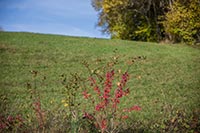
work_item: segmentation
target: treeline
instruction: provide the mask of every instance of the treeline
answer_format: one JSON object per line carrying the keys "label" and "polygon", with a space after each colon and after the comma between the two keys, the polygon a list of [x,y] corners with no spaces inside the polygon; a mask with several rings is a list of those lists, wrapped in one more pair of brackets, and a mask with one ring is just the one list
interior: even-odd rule
{"label": "treeline", "polygon": [[99,15],[98,26],[102,27],[102,32],[110,34],[112,38],[124,39],[129,40],[152,41],[158,42],[162,40],[168,40],[175,43],[180,42],[185,42],[191,44],[196,43],[200,41],[200,0],[92,0],[92,5]]}

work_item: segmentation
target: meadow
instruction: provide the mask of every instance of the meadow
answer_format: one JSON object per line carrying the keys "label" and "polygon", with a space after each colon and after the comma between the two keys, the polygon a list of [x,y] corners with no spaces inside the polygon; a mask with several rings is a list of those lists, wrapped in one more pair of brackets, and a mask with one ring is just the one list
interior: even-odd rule
{"label": "meadow", "polygon": [[[0,32],[0,68],[1,72],[0,77],[0,108],[1,124],[5,122],[8,116],[14,117],[19,115],[24,120],[22,129],[10,127],[0,129],[3,132],[19,132],[23,130],[28,131],[32,128],[36,130],[39,125],[32,107],[32,97],[39,95],[42,109],[46,113],[44,127],[38,131],[66,132],[71,130],[68,118],[69,111],[65,101],[68,96],[68,89],[63,85],[62,81],[70,81],[71,74],[76,73],[87,78],[89,74],[87,68],[83,66],[83,61],[88,62],[93,69],[99,66],[96,63],[97,60],[103,60],[100,65],[103,66],[105,62],[119,57],[116,67],[116,71],[120,71],[124,72],[128,68],[129,62],[134,60],[128,71],[130,78],[128,82],[128,86],[130,90],[129,98],[124,98],[121,107],[129,105],[137,105],[141,107],[141,110],[130,114],[130,118],[126,119],[126,123],[118,132],[163,132],[200,132],[200,69],[200,49],[182,44],[164,44],[141,42],[80,37],[75,37],[56,35],[9,32]],[[77,94],[79,102],[82,101],[80,108],[87,104],[82,98],[81,95]],[[34,95],[32,91],[33,88],[37,91]],[[79,111],[80,116],[83,115]]]}

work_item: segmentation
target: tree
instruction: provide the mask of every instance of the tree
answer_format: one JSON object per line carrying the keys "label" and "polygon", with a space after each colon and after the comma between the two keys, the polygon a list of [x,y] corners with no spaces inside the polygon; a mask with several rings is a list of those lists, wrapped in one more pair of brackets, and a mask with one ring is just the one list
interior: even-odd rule
{"label": "tree", "polygon": [[198,0],[178,0],[174,2],[174,4],[170,7],[170,11],[166,13],[166,19],[164,22],[164,27],[167,34],[167,35],[171,41],[176,42],[186,42],[190,44],[192,44],[195,42],[200,41],[200,1]]}
{"label": "tree", "polygon": [[173,0],[119,0],[92,0],[92,4],[95,9],[95,10],[99,12],[99,17],[98,26],[102,27],[102,31],[106,33],[111,34],[111,38],[115,38],[132,40],[153,41],[157,41],[163,37],[163,25],[159,23],[159,16],[164,15],[167,5],[171,4]]}
{"label": "tree", "polygon": [[94,8],[99,14],[98,26],[102,27],[102,31],[111,35],[112,38],[116,38],[129,40],[152,41],[158,41],[168,37],[171,41],[178,42],[182,41],[187,42],[191,42],[200,41],[200,0],[92,0],[92,4]]}

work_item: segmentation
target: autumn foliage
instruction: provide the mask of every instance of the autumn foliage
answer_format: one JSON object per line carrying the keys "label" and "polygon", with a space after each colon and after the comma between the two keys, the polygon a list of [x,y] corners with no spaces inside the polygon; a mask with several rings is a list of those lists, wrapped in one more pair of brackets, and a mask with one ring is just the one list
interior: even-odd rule
{"label": "autumn foliage", "polygon": [[200,39],[200,19],[199,21],[200,15],[200,5],[199,0],[92,0],[92,5],[98,13],[98,26],[102,27],[103,32],[111,35],[111,38],[114,38],[130,40],[151,41],[156,41],[156,42],[167,39],[173,42],[186,42],[192,44],[197,43]]}
{"label": "autumn foliage", "polygon": [[166,19],[164,22],[164,27],[167,34],[170,40],[175,41],[173,42],[178,42],[182,41],[183,42],[187,42],[191,44],[195,43],[196,41],[200,41],[200,4],[199,0],[192,0],[184,1],[178,0],[174,2],[174,4],[170,7],[170,11],[166,13]]}

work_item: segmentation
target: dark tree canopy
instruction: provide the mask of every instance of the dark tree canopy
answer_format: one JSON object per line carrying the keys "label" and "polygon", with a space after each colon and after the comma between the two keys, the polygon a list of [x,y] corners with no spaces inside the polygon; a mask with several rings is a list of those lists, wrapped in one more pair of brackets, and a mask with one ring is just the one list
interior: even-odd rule
{"label": "dark tree canopy", "polygon": [[[157,41],[161,40],[172,34],[167,32],[166,27],[163,23],[167,23],[167,13],[172,11],[174,8],[174,3],[178,2],[183,5],[185,5],[190,1],[200,1],[198,0],[175,0],[177,1],[171,0],[92,0],[92,5],[94,8],[99,14],[98,26],[102,27],[102,32],[110,34],[112,38],[126,39],[129,40],[152,41]],[[197,9],[198,5],[196,2],[196,7]]]}

